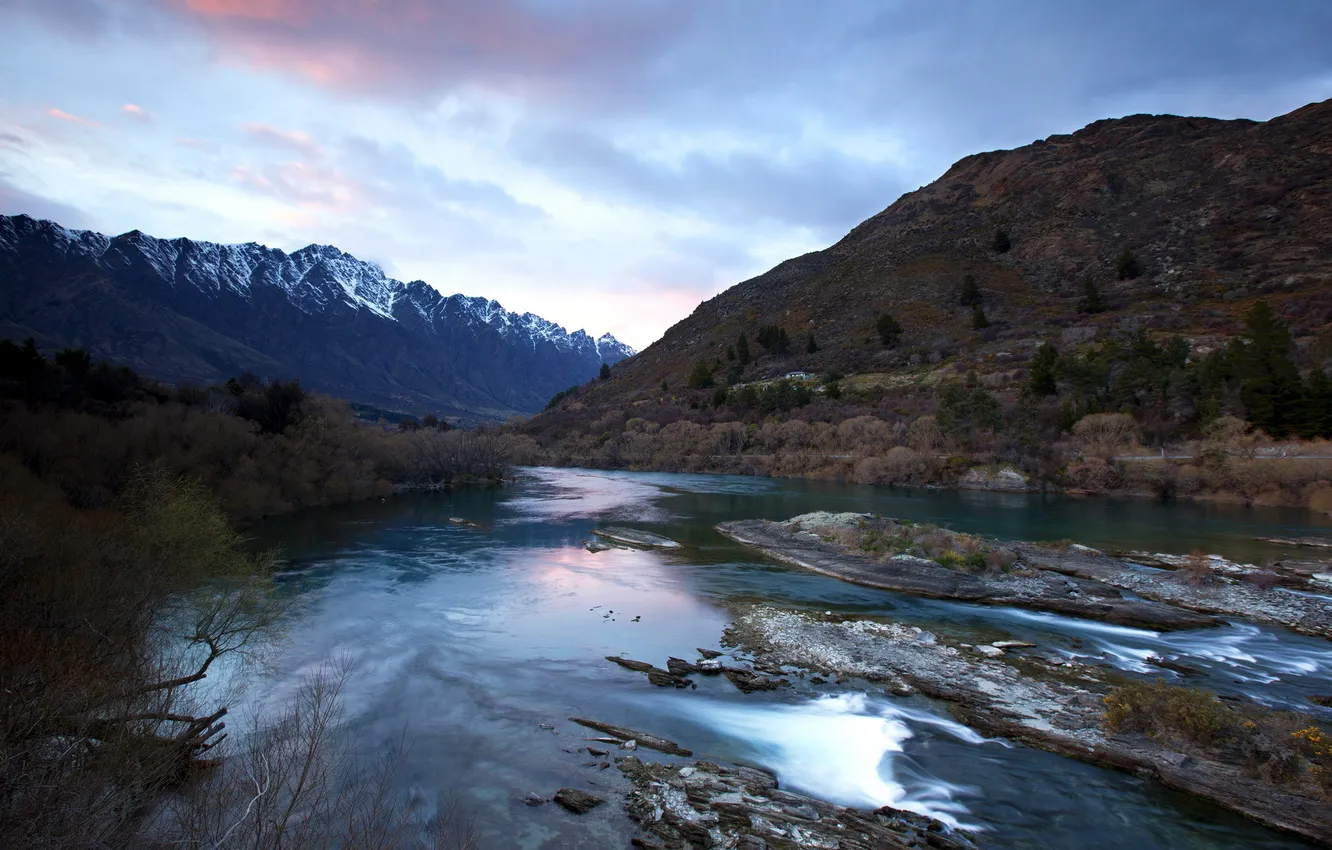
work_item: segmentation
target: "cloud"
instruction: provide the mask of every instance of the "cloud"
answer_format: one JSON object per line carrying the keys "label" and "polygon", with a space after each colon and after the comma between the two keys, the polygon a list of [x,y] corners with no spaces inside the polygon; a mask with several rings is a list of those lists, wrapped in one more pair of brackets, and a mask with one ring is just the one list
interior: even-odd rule
{"label": "cloud", "polygon": [[55,107],[50,107],[45,110],[45,114],[51,117],[65,122],[74,123],[95,128],[101,128],[103,125],[96,121],[82,117]]}
{"label": "cloud", "polygon": [[695,149],[673,162],[652,161],[587,130],[563,127],[543,130],[530,128],[514,134],[513,151],[518,157],[585,190],[608,193],[622,199],[650,206],[674,208],[721,219],[766,220],[832,234],[880,210],[909,186],[887,165],[861,160],[822,146],[788,153],[745,150],[717,153]]}
{"label": "cloud", "polygon": [[66,227],[80,229],[88,227],[88,217],[83,211],[64,203],[27,192],[13,185],[4,174],[0,174],[0,214],[5,215],[25,214],[34,218],[52,220]]}
{"label": "cloud", "polygon": [[141,106],[133,103],[126,103],[121,108],[122,113],[143,122],[150,123],[155,120],[155,116]]}
{"label": "cloud", "polygon": [[684,28],[698,2],[591,0],[578,3],[528,3],[521,0],[155,0],[131,0],[138,5],[160,10],[202,31],[227,53],[260,68],[275,68],[342,91],[389,91],[438,94],[472,83],[535,95],[572,94],[580,87],[569,84],[593,85],[615,67],[628,67]]}
{"label": "cloud", "polygon": [[308,157],[322,157],[323,151],[306,132],[299,131],[284,131],[272,126],[260,123],[247,122],[240,125],[242,130],[249,136],[250,140],[266,145],[294,150]]}

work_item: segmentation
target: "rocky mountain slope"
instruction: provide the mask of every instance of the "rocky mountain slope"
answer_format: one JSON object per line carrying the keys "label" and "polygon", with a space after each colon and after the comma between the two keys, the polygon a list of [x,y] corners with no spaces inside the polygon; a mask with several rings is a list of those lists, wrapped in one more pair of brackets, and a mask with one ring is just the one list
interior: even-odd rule
{"label": "rocky mountain slope", "polygon": [[394,409],[491,418],[540,409],[555,392],[595,377],[603,363],[615,364],[635,352],[608,334],[596,340],[581,330],[572,333],[536,315],[507,312],[496,301],[459,295],[443,296],[420,280],[405,284],[386,277],[381,269],[330,246],[311,245],[290,254],[257,244],[225,245],[181,239],[162,240],[134,231],[113,238],[19,215],[0,219],[0,338],[34,338],[44,347],[84,346],[94,355],[167,381],[215,383],[246,370],[271,378],[299,377],[307,387]]}
{"label": "rocky mountain slope", "polygon": [[[1044,340],[1066,348],[1140,329],[1185,334],[1203,352],[1234,330],[1245,310],[1262,296],[1290,321],[1297,344],[1304,348],[1332,321],[1332,101],[1324,101],[1266,122],[1141,115],[1098,121],[1072,134],[1052,136],[1018,149],[969,155],[928,186],[903,196],[828,249],[794,258],[705,302],[605,383],[579,397],[588,407],[619,407],[684,387],[694,363],[714,363],[718,377],[728,371],[726,349],[744,332],[756,355],[755,332],[765,324],[778,325],[790,335],[790,355],[760,357],[743,375],[746,381],[796,370],[873,374],[888,383],[929,373],[996,372],[1021,366]],[[968,274],[976,280],[989,327],[975,328],[973,307],[961,305],[959,295]],[[875,318],[889,312],[904,329],[898,344],[886,348],[875,329]],[[1105,309],[1091,314],[1079,309],[1088,279],[1106,301]],[[1120,275],[1119,257],[1133,253],[1137,274]],[[807,334],[813,334],[818,351],[807,353]]]}

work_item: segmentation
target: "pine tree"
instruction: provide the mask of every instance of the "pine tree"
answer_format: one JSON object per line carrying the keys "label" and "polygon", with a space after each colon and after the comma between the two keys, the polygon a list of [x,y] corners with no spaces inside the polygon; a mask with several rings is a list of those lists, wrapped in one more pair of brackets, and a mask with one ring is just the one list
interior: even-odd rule
{"label": "pine tree", "polygon": [[790,342],[787,332],[782,328],[776,325],[763,325],[756,335],[756,339],[763,348],[770,354],[779,356],[788,353]]}
{"label": "pine tree", "polygon": [[1332,438],[1332,382],[1321,367],[1317,367],[1310,373],[1305,392],[1305,420],[1301,433],[1307,438]]}
{"label": "pine tree", "polygon": [[889,313],[883,313],[877,318],[875,326],[884,346],[891,347],[896,345],[903,331],[901,326]]}
{"label": "pine tree", "polygon": [[992,246],[997,253],[1007,253],[1011,248],[1011,241],[1009,236],[1004,229],[1000,228],[996,230]]}
{"label": "pine tree", "polygon": [[978,304],[974,307],[972,319],[972,328],[976,330],[981,330],[989,327],[991,323],[985,314],[982,305]]}
{"label": "pine tree", "polygon": [[599,378],[601,380],[608,380],[611,376],[611,370],[609,364],[603,362],[600,367]]}
{"label": "pine tree", "polygon": [[713,386],[713,376],[712,367],[706,360],[697,360],[688,378],[687,383],[688,387],[692,389],[707,389]]}
{"label": "pine tree", "polygon": [[810,354],[816,353],[819,349],[813,333],[810,331],[807,337],[806,351]]}
{"label": "pine tree", "polygon": [[1126,248],[1118,255],[1116,267],[1118,279],[1123,280],[1130,279],[1134,279],[1140,276],[1141,272],[1141,267],[1134,251],[1130,248]]}
{"label": "pine tree", "polygon": [[1103,312],[1106,308],[1105,302],[1091,276],[1085,276],[1083,283],[1083,294],[1079,306],[1080,312],[1092,314]]}
{"label": "pine tree", "polygon": [[736,359],[736,353],[734,345],[728,345],[726,352],[726,355],[728,362],[734,362]]}
{"label": "pine tree", "polygon": [[982,303],[983,297],[981,292],[973,275],[968,274],[964,278],[959,300],[959,303],[963,306],[976,306]]}
{"label": "pine tree", "polygon": [[1247,314],[1241,344],[1231,346],[1232,358],[1241,381],[1241,399],[1249,422],[1275,436],[1282,436],[1301,426],[1307,418],[1303,410],[1304,390],[1298,371],[1290,357],[1292,339],[1287,324],[1278,317],[1267,302],[1259,301]]}
{"label": "pine tree", "polygon": [[748,365],[751,359],[751,355],[747,338],[745,334],[741,333],[738,338],[736,345],[736,354],[738,362],[743,366]]}
{"label": "pine tree", "polygon": [[1038,348],[1031,364],[1028,388],[1031,393],[1037,396],[1057,395],[1057,376],[1058,352],[1052,343],[1045,343]]}

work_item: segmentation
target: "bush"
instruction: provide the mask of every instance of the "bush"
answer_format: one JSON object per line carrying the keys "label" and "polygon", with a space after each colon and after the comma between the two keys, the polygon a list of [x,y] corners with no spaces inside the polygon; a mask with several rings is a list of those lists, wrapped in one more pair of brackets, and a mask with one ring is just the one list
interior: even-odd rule
{"label": "bush", "polygon": [[1104,723],[1109,730],[1138,732],[1167,745],[1184,744],[1207,748],[1217,745],[1242,723],[1242,718],[1226,706],[1211,691],[1173,686],[1159,680],[1154,683],[1132,683],[1116,687],[1104,698],[1105,706]]}
{"label": "bush", "polygon": [[898,342],[903,331],[902,326],[889,314],[885,313],[876,318],[875,327],[884,347],[894,347]]}
{"label": "bush", "polygon": [[1125,248],[1118,256],[1116,262],[1116,271],[1118,279],[1122,280],[1135,279],[1141,275],[1142,269],[1134,251],[1130,248]]}

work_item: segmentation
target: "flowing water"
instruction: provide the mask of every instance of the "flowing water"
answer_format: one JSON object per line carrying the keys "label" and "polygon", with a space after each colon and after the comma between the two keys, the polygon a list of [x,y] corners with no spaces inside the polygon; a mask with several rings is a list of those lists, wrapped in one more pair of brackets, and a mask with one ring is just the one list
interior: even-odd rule
{"label": "flowing water", "polygon": [[[1186,552],[1195,548],[1252,561],[1282,553],[1251,538],[1317,533],[1308,512],[1026,495],[918,491],[744,477],[531,469],[506,488],[411,496],[304,512],[253,528],[258,545],[281,545],[288,561],[279,586],[294,602],[281,649],[246,693],[251,708],[279,704],[312,671],[333,658],[353,663],[345,707],[368,754],[405,740],[408,749],[397,781],[426,808],[442,797],[473,817],[484,847],[626,847],[634,829],[616,804],[577,818],[554,806],[527,807],[520,797],[571,785],[613,797],[626,786],[615,769],[601,770],[569,716],[589,717],[674,738],[702,758],[757,765],[774,770],[783,786],[846,805],[907,808],[973,831],[983,846],[1019,848],[1285,848],[1305,845],[1142,779],[978,735],[923,697],[895,698],[865,686],[799,683],[791,690],[743,695],[719,677],[696,677],[698,690],[660,689],[603,659],[614,653],[663,665],[668,656],[695,659],[696,647],[717,648],[732,603],[759,601],[901,621],[970,640],[1029,639],[1048,651],[1150,677],[1179,678],[1152,661],[1167,658],[1194,684],[1322,714],[1304,696],[1332,691],[1332,643],[1242,622],[1208,630],[1164,634],[1015,609],[919,599],[852,585],[764,560],[715,533],[713,524],[731,518],[785,518],[814,509],[869,511],[1014,539],[1073,539],[1095,546]],[[592,527],[627,523],[685,543],[679,552],[585,551]]]}

